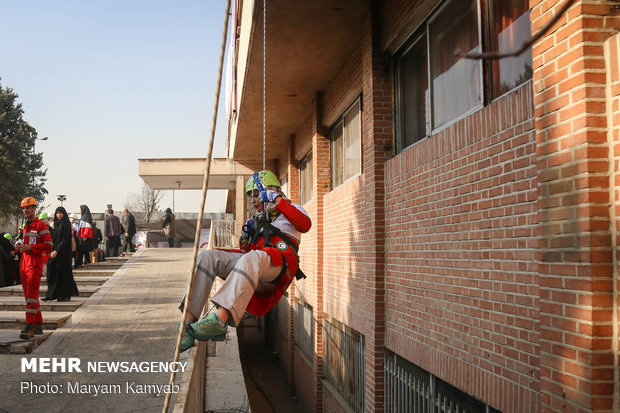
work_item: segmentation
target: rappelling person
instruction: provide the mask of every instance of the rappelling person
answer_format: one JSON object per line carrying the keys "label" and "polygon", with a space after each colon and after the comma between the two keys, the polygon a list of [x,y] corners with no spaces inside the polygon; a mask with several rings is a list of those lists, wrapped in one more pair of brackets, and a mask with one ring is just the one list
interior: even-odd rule
{"label": "rappelling person", "polygon": [[[258,213],[243,226],[239,250],[208,250],[200,253],[192,278],[192,289],[188,304],[188,309],[184,324],[185,331],[183,337],[181,350],[185,351],[194,344],[194,339],[202,341],[210,340],[223,341],[229,326],[237,327],[246,311],[256,316],[265,315],[279,300],[294,278],[305,278],[299,267],[298,251],[301,234],[307,232],[311,227],[311,220],[302,206],[289,200],[281,190],[280,182],[273,172],[266,170],[254,174],[246,183],[246,195],[251,197],[252,206]],[[215,277],[224,278],[223,284],[211,299],[217,309],[201,320],[196,321],[202,312],[211,290]],[[185,300],[182,300],[180,310],[184,307]]]}
{"label": "rappelling person", "polygon": [[20,269],[21,281],[26,301],[26,325],[25,329],[21,331],[20,338],[24,339],[28,339],[32,338],[34,334],[42,334],[42,317],[39,302],[39,291],[43,265],[43,254],[53,247],[52,239],[47,225],[42,221],[37,218],[36,213],[37,204],[34,198],[28,197],[21,200],[21,206],[22,212],[26,220],[22,234],[22,242],[16,244],[15,247],[21,254]]}

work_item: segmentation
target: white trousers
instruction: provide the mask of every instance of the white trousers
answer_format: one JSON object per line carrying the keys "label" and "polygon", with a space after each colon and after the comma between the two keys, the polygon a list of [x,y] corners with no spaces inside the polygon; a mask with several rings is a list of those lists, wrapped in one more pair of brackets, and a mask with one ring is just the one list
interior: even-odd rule
{"label": "white trousers", "polygon": [[268,254],[264,251],[254,250],[247,253],[241,253],[217,250],[209,250],[200,252],[192,279],[192,292],[190,297],[188,310],[195,316],[199,317],[209,297],[215,277],[225,280],[220,289],[210,298],[217,308],[222,307],[228,310],[232,316],[228,321],[230,325],[237,326],[243,317],[247,306],[255,291],[263,292],[275,289],[275,285],[270,283],[280,274],[282,266],[274,266]]}

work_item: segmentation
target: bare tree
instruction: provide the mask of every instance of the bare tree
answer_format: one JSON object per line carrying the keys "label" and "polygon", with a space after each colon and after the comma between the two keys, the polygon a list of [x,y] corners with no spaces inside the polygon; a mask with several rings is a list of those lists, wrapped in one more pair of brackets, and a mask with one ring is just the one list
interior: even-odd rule
{"label": "bare tree", "polygon": [[129,195],[125,203],[125,207],[135,216],[137,224],[150,223],[154,216],[157,210],[157,208],[164,194],[164,192],[160,190],[156,190],[145,184],[143,184],[142,190],[137,193],[133,193]]}

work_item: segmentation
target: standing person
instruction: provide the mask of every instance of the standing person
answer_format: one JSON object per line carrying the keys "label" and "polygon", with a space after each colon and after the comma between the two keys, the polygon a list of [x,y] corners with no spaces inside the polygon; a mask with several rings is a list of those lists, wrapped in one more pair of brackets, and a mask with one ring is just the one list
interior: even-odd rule
{"label": "standing person", "polygon": [[[133,238],[137,231],[136,229],[135,218],[129,211],[128,209],[124,209],[123,214],[122,225],[125,230],[125,236],[121,250],[122,256],[127,252],[135,252],[135,246]],[[129,249],[129,251],[126,250]]]}
{"label": "standing person", "polygon": [[20,252],[17,248],[19,244],[23,243],[23,234],[24,222],[19,226],[19,230],[13,243],[15,249],[13,253],[14,255],[15,274],[14,285],[21,285],[20,267],[22,254]]}
{"label": "standing person", "polygon": [[106,240],[106,256],[111,257],[117,257],[120,244],[121,225],[120,220],[114,213],[113,209],[109,209],[105,218],[104,223],[104,236]]}
{"label": "standing person", "polygon": [[103,240],[103,236],[101,230],[97,228],[95,219],[94,221],[93,219],[93,227],[92,250],[92,256],[91,261],[94,263],[99,261],[99,255],[100,251],[99,246],[100,244]]}
{"label": "standing person", "polygon": [[26,325],[25,329],[21,331],[20,338],[25,339],[30,339],[36,334],[42,334],[42,316],[40,311],[39,296],[39,292],[42,269],[43,265],[42,254],[46,251],[50,250],[53,246],[50,232],[45,224],[36,217],[36,212],[37,204],[34,198],[28,197],[21,200],[21,208],[26,221],[23,231],[23,241],[18,245],[17,249],[22,255],[20,265],[20,272],[22,285],[26,301]]}
{"label": "standing person", "polygon": [[[53,230],[50,226],[50,220],[49,215],[45,212],[43,212],[39,214],[39,220],[43,222],[47,227],[53,239]],[[50,251],[45,251],[42,256],[43,260],[43,267],[42,276],[46,276],[47,278],[47,272],[48,264],[50,257]]]}
{"label": "standing person", "polygon": [[54,216],[54,230],[52,234],[53,244],[53,248],[50,255],[49,268],[47,280],[48,282],[48,289],[46,294],[45,301],[56,299],[59,301],[69,301],[71,296],[75,296],[79,295],[79,291],[75,282],[72,270],[72,244],[73,230],[65,209],[63,206],[56,208]]}
{"label": "standing person", "polygon": [[14,248],[12,244],[12,236],[8,233],[4,233],[0,238],[0,287],[8,286],[9,285],[13,285],[14,279]]}
{"label": "standing person", "polygon": [[90,252],[92,249],[92,237],[93,233],[92,228],[92,217],[89,208],[85,205],[80,205],[81,217],[78,223],[77,232],[77,257],[75,265],[75,268],[80,268],[83,264],[87,264],[90,260]]}
{"label": "standing person", "polygon": [[166,214],[163,220],[163,224],[162,225],[164,234],[166,237],[170,248],[174,248],[174,239],[176,235],[175,216],[170,208],[165,209]]}
{"label": "standing person", "polygon": [[[311,227],[311,220],[301,205],[289,201],[281,190],[279,179],[270,171],[261,171],[259,175],[264,183],[265,188],[259,191],[251,177],[246,186],[246,194],[251,197],[253,206],[259,214],[256,218],[250,219],[243,228],[240,243],[241,249],[237,252],[230,250],[209,250],[201,252],[192,279],[192,293],[189,299],[182,345],[183,352],[193,345],[195,339],[202,341],[211,340],[220,341],[224,340],[229,325],[237,326],[246,311],[257,316],[265,315],[278,301],[295,276],[299,279],[305,277],[299,268],[299,259],[297,255],[301,234],[307,232]],[[225,280],[218,291],[210,298],[218,310],[197,321],[209,296],[215,276]],[[184,300],[179,308],[184,308]]]}

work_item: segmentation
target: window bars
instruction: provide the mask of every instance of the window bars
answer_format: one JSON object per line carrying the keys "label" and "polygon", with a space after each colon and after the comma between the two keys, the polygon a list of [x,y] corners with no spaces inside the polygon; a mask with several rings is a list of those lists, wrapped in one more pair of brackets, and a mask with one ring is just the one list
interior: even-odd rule
{"label": "window bars", "polygon": [[323,370],[325,377],[336,388],[347,403],[355,412],[364,412],[364,379],[365,375],[364,358],[364,336],[335,320],[331,323],[324,320],[322,324],[324,341]]}

